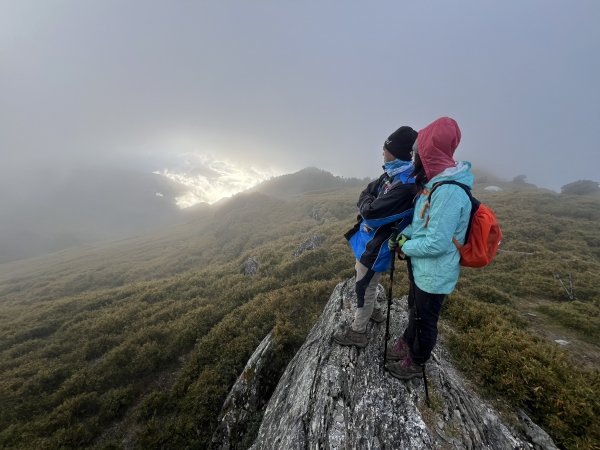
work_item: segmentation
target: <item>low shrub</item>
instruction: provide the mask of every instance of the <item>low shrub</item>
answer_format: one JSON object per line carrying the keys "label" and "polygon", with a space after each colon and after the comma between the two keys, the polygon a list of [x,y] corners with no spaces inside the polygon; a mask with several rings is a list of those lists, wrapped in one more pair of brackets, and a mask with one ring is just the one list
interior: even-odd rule
{"label": "low shrub", "polygon": [[575,364],[566,353],[554,344],[535,337],[517,325],[516,316],[504,308],[458,296],[449,297],[445,310],[446,316],[453,325],[454,331],[449,337],[450,349],[460,367],[474,377],[485,390],[496,396],[500,395],[511,403],[526,410],[538,424],[548,431],[560,446],[570,449],[592,448],[600,442],[600,403],[597,398],[600,391],[600,373],[596,370],[589,370]]}
{"label": "low shrub", "polygon": [[593,344],[600,345],[600,308],[593,304],[585,303],[578,301],[565,303],[544,305],[538,307],[539,311],[549,316],[554,322],[574,331],[583,339]]}

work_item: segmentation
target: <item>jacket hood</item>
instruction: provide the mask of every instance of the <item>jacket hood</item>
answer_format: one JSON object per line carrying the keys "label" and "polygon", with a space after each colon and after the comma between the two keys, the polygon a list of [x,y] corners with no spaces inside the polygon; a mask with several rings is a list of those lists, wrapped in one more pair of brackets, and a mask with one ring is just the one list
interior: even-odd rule
{"label": "jacket hood", "polygon": [[417,151],[426,173],[428,180],[432,180],[437,175],[449,167],[454,167],[456,163],[453,157],[455,151],[461,139],[461,133],[456,121],[448,117],[443,117],[436,120],[418,132],[417,143]]}
{"label": "jacket hood", "polygon": [[426,183],[425,187],[428,189],[432,188],[434,184],[443,181],[456,181],[466,185],[472,188],[474,181],[474,177],[471,171],[471,163],[466,161],[458,161],[454,167],[450,167],[444,170],[432,179]]}

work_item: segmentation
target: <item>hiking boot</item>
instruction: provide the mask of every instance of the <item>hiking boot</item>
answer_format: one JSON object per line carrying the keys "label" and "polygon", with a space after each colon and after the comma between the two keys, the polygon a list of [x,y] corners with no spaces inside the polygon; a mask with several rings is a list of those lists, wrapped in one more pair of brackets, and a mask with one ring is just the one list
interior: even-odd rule
{"label": "hiking boot", "polygon": [[367,340],[366,331],[362,333],[355,332],[349,325],[345,330],[341,330],[333,334],[334,341],[341,345],[350,346],[355,346],[360,348],[364,348],[367,344]]}
{"label": "hiking boot", "polygon": [[386,319],[381,309],[377,308],[376,310],[375,308],[370,318],[370,320],[376,323],[381,323],[385,321]]}
{"label": "hiking boot", "polygon": [[423,378],[423,365],[418,364],[413,362],[411,357],[407,356],[404,360],[397,362],[392,362],[387,365],[388,370],[392,376],[401,380],[409,380],[413,378]]}
{"label": "hiking boot", "polygon": [[393,361],[397,361],[404,360],[410,354],[408,345],[405,341],[404,338],[400,338],[394,346],[388,347],[386,355],[387,360]]}

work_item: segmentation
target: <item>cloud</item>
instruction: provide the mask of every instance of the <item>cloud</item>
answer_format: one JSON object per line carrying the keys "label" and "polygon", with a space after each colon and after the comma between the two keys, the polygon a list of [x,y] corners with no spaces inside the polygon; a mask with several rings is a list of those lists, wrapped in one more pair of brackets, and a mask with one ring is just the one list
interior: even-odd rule
{"label": "cloud", "polygon": [[231,196],[237,193],[248,189],[278,174],[253,167],[241,167],[228,161],[219,159],[207,154],[189,152],[178,155],[178,161],[174,162],[173,166],[153,172],[187,188],[187,192],[176,198],[176,204],[181,208],[187,208],[202,202],[213,203],[225,197]]}
{"label": "cloud", "polygon": [[[534,2],[437,2],[435,15],[429,2],[384,2],[377,7],[331,1],[317,8],[309,2],[271,2],[263,8],[241,2],[180,2],[176,8],[167,2],[145,2],[143,9],[134,2],[4,2],[0,16],[0,149],[4,190],[12,194],[22,188],[24,173],[35,182],[45,170],[79,170],[80,166],[110,164],[148,171],[167,168],[172,172],[222,181],[222,173],[199,164],[196,173],[171,165],[169,149],[209,151],[241,168],[244,161],[256,167],[272,165],[289,173],[313,165],[343,176],[375,176],[380,171],[382,142],[400,124],[421,128],[439,116],[450,115],[458,121],[464,136],[457,157],[494,170],[508,179],[523,172],[536,185],[557,187],[579,178],[598,179],[597,125],[600,121],[600,59],[589,56],[600,53],[599,1]],[[401,26],[395,26],[394,17],[411,17]],[[430,25],[426,34],[421,31],[424,21]]]}

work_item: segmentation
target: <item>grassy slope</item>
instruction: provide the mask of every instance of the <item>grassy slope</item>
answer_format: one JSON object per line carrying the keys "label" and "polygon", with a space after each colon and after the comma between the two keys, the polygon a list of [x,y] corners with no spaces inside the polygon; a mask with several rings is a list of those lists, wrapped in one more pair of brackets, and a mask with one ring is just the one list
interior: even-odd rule
{"label": "grassy slope", "polygon": [[[0,268],[0,446],[39,447],[125,446],[207,447],[221,403],[253,350],[268,331],[275,327],[279,361],[272,370],[277,374],[303,340],[335,284],[351,274],[352,258],[341,235],[353,222],[356,187],[343,190],[310,194],[287,202],[255,194],[234,199],[212,215],[165,233],[88,250],[72,251]],[[569,199],[537,190],[480,194],[497,212],[505,232],[505,251],[490,268],[464,271],[458,290],[447,300],[444,315],[454,330],[449,339],[459,364],[489,392],[528,410],[562,446],[585,449],[598,442],[598,368],[580,368],[571,362],[568,351],[581,339],[593,353],[598,351],[600,258],[599,198],[577,197]],[[551,329],[568,334],[574,341],[566,350],[550,342],[533,337],[530,331]],[[565,275],[572,272],[578,302],[565,302],[564,292],[553,274]],[[324,237],[323,247],[294,258],[293,253],[299,243],[317,233]],[[261,262],[260,276],[248,277],[240,274],[240,264],[251,255]],[[533,309],[536,316],[535,329],[523,317]],[[311,218],[315,208],[327,219],[324,223]],[[399,273],[399,285],[405,286],[405,276]]]}
{"label": "grassy slope", "polygon": [[[600,197],[564,197],[537,189],[517,192],[480,195],[482,199],[493,205],[504,227],[504,250],[489,268],[464,270],[459,287],[446,303],[445,314],[455,329],[450,340],[457,362],[491,394],[508,398],[512,404],[526,409],[553,437],[560,445],[569,448],[592,448],[600,444],[599,404],[600,382],[598,367],[600,316],[600,230],[597,224],[600,217]],[[570,302],[555,275],[563,277],[572,273],[577,301]],[[555,338],[568,336],[571,343],[564,350],[543,336]]]}

